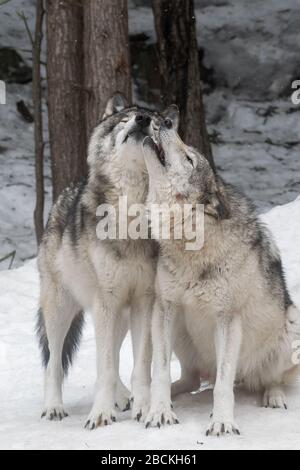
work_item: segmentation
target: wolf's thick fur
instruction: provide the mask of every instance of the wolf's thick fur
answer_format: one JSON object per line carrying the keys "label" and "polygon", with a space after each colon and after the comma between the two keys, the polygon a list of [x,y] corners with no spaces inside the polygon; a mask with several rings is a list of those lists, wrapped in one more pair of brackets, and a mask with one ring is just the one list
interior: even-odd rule
{"label": "wolf's thick fur", "polygon": [[149,137],[144,140],[144,150],[146,162],[150,177],[148,203],[187,203],[204,205],[204,247],[198,251],[186,251],[181,240],[159,240],[160,250],[156,282],[156,299],[154,309],[152,330],[154,363],[151,408],[146,421],[149,426],[175,422],[177,418],[171,408],[170,360],[172,346],[181,363],[182,375],[180,380],[173,385],[173,394],[197,390],[200,384],[200,377],[208,377],[215,383],[213,415],[206,434],[240,433],[234,419],[234,396],[233,389],[235,380],[242,381],[248,389],[264,391],[263,405],[273,407],[286,407],[286,401],[281,387],[288,375],[295,372],[296,366],[292,363],[293,341],[300,338],[300,313],[292,303],[286,286],[280,256],[269,232],[258,219],[252,204],[248,199],[214,174],[206,160],[196,150],[184,145],[168,120],[160,127],[159,138],[165,157],[165,165],[161,165],[161,153]]}
{"label": "wolf's thick fur", "polygon": [[142,142],[145,135],[151,134],[160,117],[151,111],[135,108],[126,108],[119,96],[108,103],[104,120],[97,125],[90,140],[88,152],[89,175],[87,180],[64,190],[52,209],[39,253],[38,260],[41,283],[38,331],[46,369],[44,414],[48,419],[63,418],[66,414],[63,407],[62,396],[63,369],[67,370],[80,335],[84,310],[91,310],[94,323],[97,348],[97,380],[95,401],[86,424],[89,429],[115,421],[115,403],[121,410],[129,406],[128,392],[118,376],[119,350],[128,327],[128,308],[130,315],[135,364],[132,377],[133,417],[143,419],[147,410],[149,397],[151,354],[150,327],[153,302],[153,289],[156,264],[156,243],[144,240],[99,240],[96,235],[96,227],[99,220],[96,216],[97,207],[104,202],[118,207],[119,196],[127,196],[129,203],[144,203],[148,188],[148,177],[142,151]]}

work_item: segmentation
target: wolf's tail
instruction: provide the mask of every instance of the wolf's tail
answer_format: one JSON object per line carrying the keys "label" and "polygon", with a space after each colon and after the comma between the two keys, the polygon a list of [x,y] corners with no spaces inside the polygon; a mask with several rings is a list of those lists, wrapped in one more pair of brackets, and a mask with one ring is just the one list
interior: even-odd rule
{"label": "wolf's tail", "polygon": [[[79,346],[83,327],[84,323],[84,319],[83,312],[79,312],[74,318],[72,322],[68,332],[65,338],[63,347],[62,356],[62,365],[65,376],[66,375],[69,367],[72,363],[75,353]],[[42,363],[45,368],[49,362],[50,354],[47,335],[43,313],[41,307],[38,311],[36,327],[36,331],[38,338],[42,356]]]}

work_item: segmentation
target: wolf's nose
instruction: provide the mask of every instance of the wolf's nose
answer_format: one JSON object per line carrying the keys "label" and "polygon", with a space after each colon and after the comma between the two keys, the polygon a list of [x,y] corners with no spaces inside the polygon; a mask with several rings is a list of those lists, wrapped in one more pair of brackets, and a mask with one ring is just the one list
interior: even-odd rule
{"label": "wolf's nose", "polygon": [[137,114],[136,119],[135,117],[136,122],[140,127],[145,128],[143,127],[148,127],[150,125],[151,119],[149,116],[142,114]]}
{"label": "wolf's nose", "polygon": [[168,118],[167,117],[164,121],[164,125],[169,129],[171,129],[173,124],[172,125],[172,120]]}

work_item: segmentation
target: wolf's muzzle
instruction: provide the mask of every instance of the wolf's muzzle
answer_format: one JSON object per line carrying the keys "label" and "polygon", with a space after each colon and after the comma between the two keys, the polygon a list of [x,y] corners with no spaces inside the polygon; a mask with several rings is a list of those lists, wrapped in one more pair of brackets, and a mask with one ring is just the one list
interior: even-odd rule
{"label": "wolf's muzzle", "polygon": [[166,120],[165,118],[161,124],[161,127],[165,128],[170,129],[173,127],[173,123],[171,119],[170,118],[166,118]]}
{"label": "wolf's muzzle", "polygon": [[137,113],[135,120],[137,125],[142,129],[146,128],[146,127],[150,126],[151,120],[151,118],[147,115],[140,113],[138,115]]}

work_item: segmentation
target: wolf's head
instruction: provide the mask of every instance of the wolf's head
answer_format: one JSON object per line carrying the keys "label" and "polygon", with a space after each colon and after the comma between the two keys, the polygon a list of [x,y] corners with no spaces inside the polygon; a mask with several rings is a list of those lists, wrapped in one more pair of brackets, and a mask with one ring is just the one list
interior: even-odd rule
{"label": "wolf's head", "polygon": [[101,120],[94,130],[90,140],[88,155],[88,162],[91,169],[101,166],[102,172],[108,166],[109,173],[112,169],[112,166],[116,165],[120,171],[146,171],[142,148],[142,142],[146,136],[154,136],[155,130],[157,131],[160,122],[162,118],[157,112],[142,108],[134,107],[130,107],[124,97],[120,94],[115,94],[108,102],[103,116]]}
{"label": "wolf's head", "polygon": [[223,187],[208,162],[206,158],[195,149],[184,144],[177,132],[179,120],[179,114],[178,109],[174,104],[172,118],[170,114],[161,122],[155,141],[150,137],[146,137],[143,142],[143,147],[146,164],[149,175],[149,190],[148,201],[154,203],[162,203],[175,204],[173,203],[203,204],[205,213],[217,219],[224,219],[229,217],[229,211]]}

